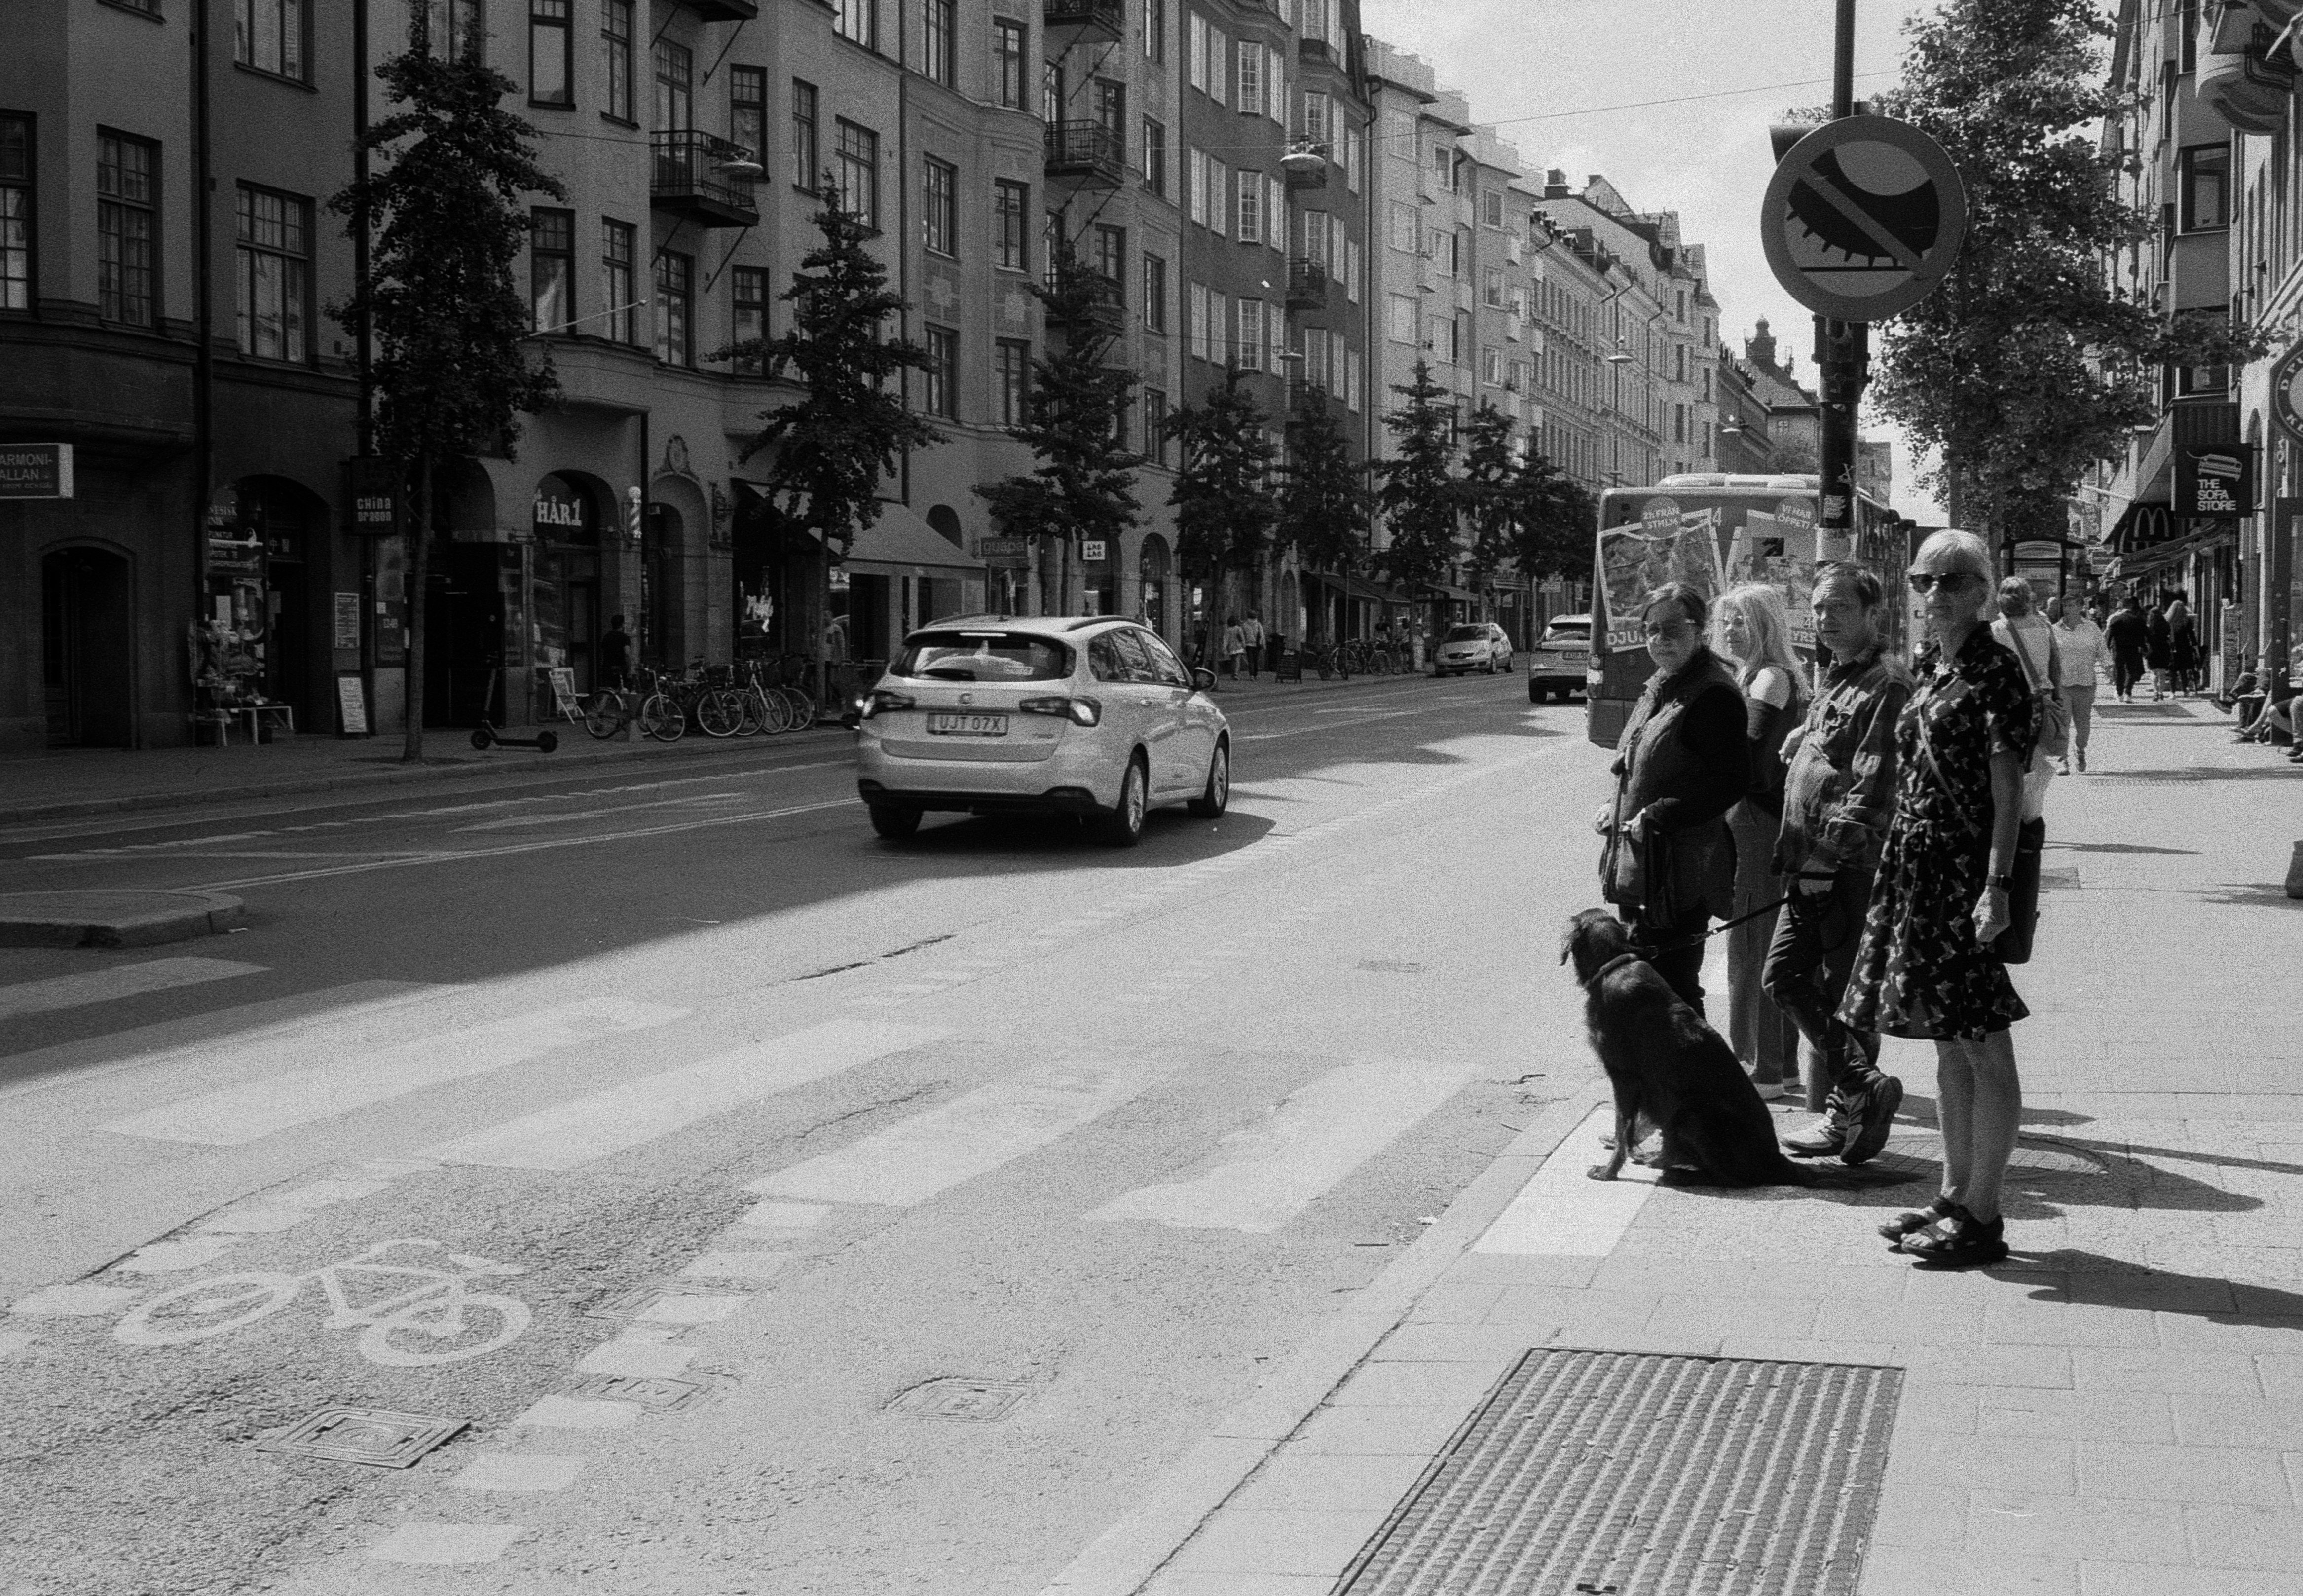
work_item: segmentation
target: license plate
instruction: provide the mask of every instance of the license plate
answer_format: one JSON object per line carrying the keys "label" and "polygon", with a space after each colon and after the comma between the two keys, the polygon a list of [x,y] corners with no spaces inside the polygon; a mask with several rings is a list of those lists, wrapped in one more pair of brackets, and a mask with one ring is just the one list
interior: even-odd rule
{"label": "license plate", "polygon": [[1566,663],[1587,663],[1589,656],[1587,650],[1578,649],[1558,651],[1560,659]]}
{"label": "license plate", "polygon": [[927,722],[927,730],[932,734],[995,737],[1007,735],[1008,717],[1004,714],[930,714]]}

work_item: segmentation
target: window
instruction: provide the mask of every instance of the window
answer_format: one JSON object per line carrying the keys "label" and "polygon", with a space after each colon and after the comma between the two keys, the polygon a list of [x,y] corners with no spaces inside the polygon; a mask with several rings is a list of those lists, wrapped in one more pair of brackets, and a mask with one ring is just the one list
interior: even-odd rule
{"label": "window", "polygon": [[306,18],[304,0],[235,0],[234,60],[241,64],[299,80],[306,80]]}
{"label": "window", "polygon": [[1188,15],[1186,33],[1186,69],[1189,86],[1203,92],[1208,89],[1208,53],[1210,29],[1204,18],[1194,13]]}
{"label": "window", "polygon": [[602,21],[602,50],[606,97],[604,114],[625,122],[632,121],[632,77],[633,0],[603,0]]}
{"label": "window", "polygon": [[1289,96],[1285,70],[1285,58],[1278,49],[1268,49],[1266,53],[1264,114],[1284,129],[1287,120]]}
{"label": "window", "polygon": [[1164,61],[1164,40],[1166,23],[1167,0],[1144,0],[1142,38],[1143,53],[1145,59],[1157,63]]}
{"label": "window", "polygon": [[1237,335],[1233,355],[1236,364],[1244,370],[1263,370],[1264,320],[1266,308],[1263,300],[1243,299],[1237,301]]}
{"label": "window", "polygon": [[634,225],[603,218],[602,271],[602,335],[617,343],[636,344],[636,233]]}
{"label": "window", "polygon": [[106,321],[143,327],[155,325],[157,308],[156,271],[157,146],[126,135],[99,131],[98,202],[98,293],[100,316]]}
{"label": "window", "polygon": [[31,119],[25,115],[0,114],[0,310],[27,311],[31,308],[32,216]]}
{"label": "window", "polygon": [[994,182],[994,264],[1002,268],[1019,271],[1029,271],[1027,218],[1030,213],[1029,185],[1004,180]]}
{"label": "window", "polygon": [[1501,227],[1504,224],[1504,191],[1500,189],[1491,189],[1480,197],[1480,224],[1485,227]]}
{"label": "window", "polygon": [[868,227],[880,226],[880,135],[866,127],[859,127],[843,116],[834,118],[839,126],[839,176],[840,208]]}
{"label": "window", "polygon": [[573,255],[573,213],[563,209],[539,207],[532,209],[529,230],[531,329],[539,333],[562,331],[573,318],[572,306]]}
{"label": "window", "polygon": [[1168,411],[1168,398],[1164,391],[1148,388],[1142,392],[1143,423],[1144,438],[1143,454],[1150,462],[1163,466],[1169,464],[1168,442],[1165,430]]}
{"label": "window", "polygon": [[1348,302],[1358,303],[1361,298],[1362,277],[1362,246],[1355,241],[1349,241],[1346,246],[1346,287]]}
{"label": "window", "polygon": [[661,131],[686,131],[693,128],[692,55],[687,47],[664,39],[656,42],[653,54],[654,79],[654,127]]}
{"label": "window", "polygon": [[835,10],[835,28],[839,35],[875,51],[878,44],[878,0],[833,0]]}
{"label": "window", "polygon": [[1332,102],[1328,93],[1317,91],[1306,91],[1303,97],[1303,120],[1301,131],[1305,138],[1315,142],[1329,141],[1332,115]]}
{"label": "window", "polygon": [[730,82],[730,135],[731,141],[744,148],[755,161],[766,148],[766,72],[762,68],[738,66],[731,69]]}
{"label": "window", "polygon": [[1000,340],[995,343],[995,393],[998,422],[1004,426],[1013,427],[1023,424],[1029,376],[1030,345],[1022,341]]}
{"label": "window", "polygon": [[1236,198],[1237,224],[1236,236],[1243,242],[1260,242],[1263,240],[1262,185],[1258,173],[1244,171],[1238,174]]}
{"label": "window", "polygon": [[2230,153],[2228,144],[2184,149],[2180,153],[2178,179],[2181,196],[2180,227],[2185,232],[2228,228],[2230,222]]}
{"label": "window", "polygon": [[1264,47],[1260,42],[1243,40],[1237,43],[1237,58],[1236,108],[1243,114],[1261,114],[1263,110],[1263,83]]}
{"label": "window", "polygon": [[1501,350],[1497,346],[1482,346],[1480,357],[1481,380],[1487,385],[1500,386],[1504,380],[1504,364]]}
{"label": "window", "polygon": [[665,364],[691,367],[694,363],[692,328],[693,289],[693,258],[666,250],[657,256],[654,269],[656,359]]}
{"label": "window", "polygon": [[1062,63],[1059,59],[1050,58],[1042,63],[1042,120],[1053,123],[1064,121],[1067,95]]}
{"label": "window", "polygon": [[[731,342],[738,345],[764,342],[768,336],[768,272],[760,268],[738,266],[732,272],[732,304]],[[766,362],[763,354],[737,355],[732,363],[738,375],[758,376],[765,375]]]}
{"label": "window", "polygon": [[1005,19],[993,20],[993,72],[995,101],[1002,107],[1024,110],[1027,74],[1027,28],[1024,22]]}
{"label": "window", "polygon": [[1208,31],[1207,93],[1220,105],[1227,101],[1227,80],[1228,71],[1228,42],[1225,34],[1211,23]]}
{"label": "window", "polygon": [[792,180],[795,187],[808,193],[815,193],[822,178],[818,130],[818,97],[815,86],[795,78],[792,83]]}
{"label": "window", "polygon": [[1395,203],[1389,207],[1388,242],[1391,249],[1412,251],[1418,248],[1419,219],[1416,207],[1409,204]]}
{"label": "window", "polygon": [[1186,321],[1186,345],[1188,353],[1203,359],[1211,359],[1208,350],[1210,333],[1210,299],[1206,285],[1196,282],[1187,284]]}
{"label": "window", "polygon": [[1346,401],[1348,410],[1356,413],[1361,409],[1362,390],[1362,358],[1360,350],[1351,349],[1347,351],[1346,366]]}
{"label": "window", "polygon": [[1453,191],[1455,188],[1455,152],[1447,145],[1434,145],[1430,151],[1432,176],[1436,186],[1443,191]]}
{"label": "window", "polygon": [[1395,294],[1388,296],[1387,317],[1387,337],[1393,342],[1413,344],[1418,342],[1419,305],[1416,297]]}
{"label": "window", "polygon": [[955,330],[929,324],[925,327],[924,405],[929,414],[949,418],[957,418],[957,391],[958,367],[959,334]]}
{"label": "window", "polygon": [[1362,159],[1362,143],[1366,130],[1354,128],[1346,122],[1343,123],[1340,139],[1346,185],[1349,191],[1355,193],[1360,190]]}
{"label": "window", "polygon": [[1454,316],[1438,316],[1429,319],[1425,347],[1430,350],[1436,362],[1451,365],[1458,363],[1457,322]]}
{"label": "window", "polygon": [[1126,110],[1126,89],[1124,84],[1099,78],[1093,81],[1095,121],[1109,131],[1124,150]]}
{"label": "window", "polygon": [[480,54],[483,37],[481,27],[482,0],[429,0],[426,8],[432,49],[436,53],[477,58]]}
{"label": "window", "polygon": [[1687,407],[1683,403],[1675,403],[1672,408],[1673,413],[1673,442],[1683,444],[1687,441],[1686,433]]}
{"label": "window", "polygon": [[529,97],[531,105],[567,108],[574,106],[570,0],[529,0]]}
{"label": "window", "polygon": [[1167,261],[1162,258],[1147,252],[1143,258],[1143,324],[1146,330],[1163,334],[1168,331],[1167,303]]}
{"label": "window", "polygon": [[1488,268],[1483,273],[1482,296],[1484,303],[1490,308],[1502,308],[1506,301],[1506,285],[1504,273],[1498,268]]}
{"label": "window", "polygon": [[956,256],[958,228],[957,192],[958,174],[956,165],[930,156],[924,158],[923,222],[924,246],[929,251],[949,257]]}
{"label": "window", "polygon": [[1162,123],[1147,116],[1142,122],[1142,171],[1146,183],[1155,194],[1164,198],[1166,190],[1166,131]]}
{"label": "window", "polygon": [[924,0],[924,69],[931,80],[949,87],[955,83],[956,35],[957,30],[956,0]]}
{"label": "window", "polygon": [[1120,227],[1100,224],[1093,229],[1091,263],[1094,269],[1107,278],[1124,294],[1126,230]]}
{"label": "window", "polygon": [[264,359],[302,362],[309,360],[310,209],[309,201],[242,185],[237,192],[238,283],[238,343],[240,353]]}

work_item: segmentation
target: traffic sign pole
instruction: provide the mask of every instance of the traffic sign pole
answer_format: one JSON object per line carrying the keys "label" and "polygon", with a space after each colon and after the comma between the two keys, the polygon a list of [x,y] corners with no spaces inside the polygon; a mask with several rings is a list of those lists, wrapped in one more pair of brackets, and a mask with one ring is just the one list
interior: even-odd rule
{"label": "traffic sign pole", "polygon": [[[1815,318],[1817,365],[1820,389],[1818,467],[1821,488],[1818,511],[1818,540],[1833,537],[1852,540],[1856,527],[1855,508],[1860,402],[1868,378],[1869,323],[1842,321],[1818,315]],[[1835,45],[1832,119],[1839,122],[1853,115],[1852,88],[1855,0],[1837,0]]]}

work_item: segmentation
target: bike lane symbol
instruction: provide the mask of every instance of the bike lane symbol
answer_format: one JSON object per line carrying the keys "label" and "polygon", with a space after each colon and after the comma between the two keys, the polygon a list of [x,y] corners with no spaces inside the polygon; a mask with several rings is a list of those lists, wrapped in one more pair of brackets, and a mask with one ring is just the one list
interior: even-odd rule
{"label": "bike lane symbol", "polygon": [[[468,1290],[468,1282],[525,1274],[526,1268],[460,1254],[447,1254],[453,1269],[380,1262],[393,1248],[445,1249],[447,1244],[426,1238],[392,1238],[305,1274],[253,1271],[208,1277],[164,1293],[131,1309],[114,1328],[114,1338],[125,1345],[148,1347],[187,1344],[229,1332],[278,1313],[297,1297],[307,1284],[317,1283],[331,1309],[326,1329],[360,1329],[357,1349],[372,1363],[395,1367],[426,1366],[474,1358],[508,1345],[526,1330],[533,1316],[527,1304],[508,1295]],[[385,1294],[355,1306],[349,1286],[384,1287]]]}

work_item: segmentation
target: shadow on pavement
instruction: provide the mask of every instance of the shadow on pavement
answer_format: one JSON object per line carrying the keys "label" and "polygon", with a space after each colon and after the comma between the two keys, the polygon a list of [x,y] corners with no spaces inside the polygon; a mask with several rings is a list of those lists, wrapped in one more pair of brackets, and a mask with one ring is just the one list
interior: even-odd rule
{"label": "shadow on pavement", "polygon": [[2267,883],[2231,884],[2201,894],[2208,903],[2224,907],[2262,907],[2290,910],[2303,909],[2303,900],[2290,897],[2282,884]]}
{"label": "shadow on pavement", "polygon": [[2274,1287],[2151,1268],[2135,1262],[2079,1249],[2057,1249],[2018,1256],[2010,1264],[2026,1273],[2059,1271],[2073,1277],[2068,1287],[2043,1284],[2032,1293],[2035,1300],[2068,1299],[2088,1305],[2184,1314],[2221,1324],[2303,1330],[2303,1295]]}

